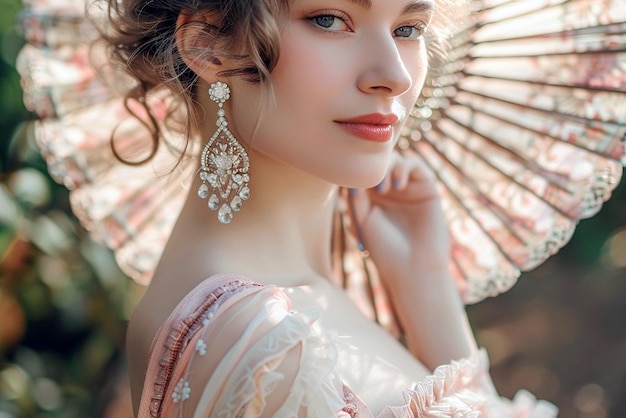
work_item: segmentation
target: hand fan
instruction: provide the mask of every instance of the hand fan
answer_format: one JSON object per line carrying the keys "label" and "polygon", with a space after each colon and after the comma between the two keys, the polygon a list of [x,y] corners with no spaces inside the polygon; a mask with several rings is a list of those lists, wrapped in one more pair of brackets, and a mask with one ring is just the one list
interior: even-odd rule
{"label": "hand fan", "polygon": [[568,242],[579,219],[595,215],[621,179],[626,129],[626,4],[621,0],[541,0],[523,1],[485,0],[472,3],[475,10],[466,28],[454,36],[448,58],[431,76],[399,146],[422,157],[438,177],[452,240],[452,271],[461,286],[465,302],[472,303],[505,291],[513,285],[520,273],[536,267]]}
{"label": "hand fan", "polygon": [[[508,290],[522,271],[532,269],[568,242],[578,220],[595,214],[620,180],[624,155],[626,98],[626,9],[622,0],[487,0],[473,2],[474,11],[466,24],[451,40],[451,51],[444,62],[433,64],[433,72],[398,144],[399,150],[422,157],[437,175],[452,239],[451,269],[466,302],[472,303]],[[181,164],[173,168],[180,157],[193,159],[198,149],[184,149],[184,135],[173,130],[166,131],[167,146],[158,148],[151,162],[133,167],[116,160],[110,142],[125,159],[141,162],[154,148],[151,127],[165,119],[172,106],[166,91],[157,91],[147,99],[152,114],[146,114],[141,103],[125,102],[120,94],[133,82],[109,64],[104,50],[97,45],[98,34],[84,16],[84,0],[24,0],[23,20],[27,42],[18,59],[27,106],[40,117],[35,131],[37,142],[54,178],[69,188],[73,211],[95,238],[112,248],[122,269],[140,283],[148,283],[186,196],[194,164]],[[346,276],[358,262],[348,251],[349,210],[340,211],[336,247],[347,256],[337,260]],[[345,281],[346,288],[360,286],[378,314],[384,311],[384,289],[375,281]]]}

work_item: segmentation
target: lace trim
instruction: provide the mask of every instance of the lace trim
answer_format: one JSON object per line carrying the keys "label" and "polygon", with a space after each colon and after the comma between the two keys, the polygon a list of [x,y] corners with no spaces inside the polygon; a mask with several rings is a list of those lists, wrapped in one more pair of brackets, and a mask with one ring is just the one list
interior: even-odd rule
{"label": "lace trim", "polygon": [[[223,386],[229,389],[217,402],[214,411],[218,417],[231,417],[236,416],[239,409],[253,401],[253,398],[258,398],[254,404],[261,413],[265,404],[264,398],[272,391],[278,381],[283,378],[282,374],[273,372],[280,364],[288,351],[296,346],[309,334],[309,329],[307,324],[289,315],[285,312],[285,316],[281,322],[255,344],[246,348],[246,353],[238,362],[237,366]],[[257,416],[251,414],[245,416]]]}
{"label": "lace trim", "polygon": [[493,387],[488,373],[489,365],[487,354],[485,350],[481,350],[468,358],[438,367],[433,374],[417,384],[414,389],[405,391],[404,396],[407,404],[395,407],[387,407],[377,418],[515,418],[555,418],[558,412],[555,406],[546,401],[538,401],[528,392],[520,391],[513,401],[498,396]]}
{"label": "lace trim", "polygon": [[303,345],[300,366],[288,398],[274,416],[274,418],[288,418],[297,416],[302,407],[307,407],[307,418],[324,418],[334,416],[347,405],[343,395],[343,385],[334,372],[338,355],[335,342],[331,334],[323,330],[318,322],[319,310],[309,315],[302,315],[302,320],[308,323],[311,331],[309,336],[303,341]]}
{"label": "lace trim", "polygon": [[158,376],[153,385],[153,391],[150,404],[150,413],[153,418],[159,418],[167,390],[170,386],[174,368],[182,353],[187,347],[191,339],[206,323],[212,316],[222,302],[236,294],[248,289],[261,286],[256,283],[239,279],[235,279],[219,287],[207,294],[202,303],[190,313],[178,319],[170,329],[167,340],[164,344],[163,352],[159,360],[159,369]]}
{"label": "lace trim", "polygon": [[342,409],[342,411],[348,414],[352,418],[356,418],[358,411],[358,407],[356,404],[355,395],[349,387],[344,384],[343,387],[343,393],[344,401],[346,404]]}
{"label": "lace trim", "polygon": [[248,418],[258,417],[263,411],[266,404],[266,398],[284,376],[273,371],[279,366],[287,352],[301,343],[302,348],[300,365],[289,394],[282,406],[274,415],[275,418],[298,416],[302,407],[307,407],[307,417],[333,417],[347,405],[342,395],[342,385],[339,380],[333,373],[337,356],[336,348],[331,337],[323,331],[317,322],[318,312],[309,315],[292,312],[286,313],[284,317],[275,328],[255,344],[247,349],[246,355],[242,358],[224,386],[230,389],[218,401],[214,410],[218,417],[233,417],[244,416]]}

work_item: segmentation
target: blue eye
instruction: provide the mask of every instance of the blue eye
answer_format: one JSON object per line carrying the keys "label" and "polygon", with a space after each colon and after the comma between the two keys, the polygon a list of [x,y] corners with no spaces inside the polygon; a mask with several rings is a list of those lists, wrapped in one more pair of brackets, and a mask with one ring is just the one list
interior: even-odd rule
{"label": "blue eye", "polygon": [[395,30],[394,34],[398,37],[410,39],[416,39],[420,38],[425,34],[426,26],[422,24],[419,24],[414,26],[403,26]]}
{"label": "blue eye", "polygon": [[314,22],[319,26],[323,28],[329,29],[332,28],[335,23],[337,19],[337,17],[330,15],[325,15],[321,16],[317,16],[313,18]]}
{"label": "blue eye", "polygon": [[347,18],[342,15],[326,14],[319,14],[321,15],[312,16],[307,19],[316,26],[326,31],[335,32],[349,31],[349,27],[347,23]]}

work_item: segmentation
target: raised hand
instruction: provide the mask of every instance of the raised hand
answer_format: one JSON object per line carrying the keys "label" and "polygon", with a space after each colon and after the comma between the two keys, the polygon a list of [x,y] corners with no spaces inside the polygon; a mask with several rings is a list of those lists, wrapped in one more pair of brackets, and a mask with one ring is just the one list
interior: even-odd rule
{"label": "raised hand", "polygon": [[353,190],[351,194],[355,212],[356,221],[359,225],[364,245],[383,276],[390,280],[398,276],[412,275],[416,268],[422,269],[426,267],[447,269],[449,261],[449,237],[436,186],[434,175],[418,156],[404,156],[395,151],[384,180],[376,187],[368,190]]}
{"label": "raised hand", "polygon": [[405,333],[408,347],[413,354],[427,366],[431,367],[470,355],[476,348],[458,290],[449,273],[450,245],[448,232],[437,189],[434,175],[418,156],[405,156],[395,153],[392,158],[389,169],[384,179],[376,188],[352,191],[351,196],[354,216],[365,248],[376,265],[383,281],[390,294],[394,307]]}

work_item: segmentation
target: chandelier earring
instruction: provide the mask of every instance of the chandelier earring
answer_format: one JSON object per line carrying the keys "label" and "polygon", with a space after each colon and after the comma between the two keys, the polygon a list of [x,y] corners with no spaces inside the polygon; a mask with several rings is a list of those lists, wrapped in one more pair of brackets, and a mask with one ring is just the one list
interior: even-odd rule
{"label": "chandelier earring", "polygon": [[223,105],[230,97],[230,89],[224,82],[211,83],[209,91],[209,96],[211,100],[218,104],[219,108],[217,114],[217,129],[205,146],[201,154],[200,169],[200,176],[202,183],[198,190],[198,196],[203,199],[208,199],[208,206],[211,210],[218,211],[218,221],[225,225],[232,221],[234,212],[240,211],[244,201],[250,197],[249,180],[249,156],[243,147],[228,128],[228,122]]}

